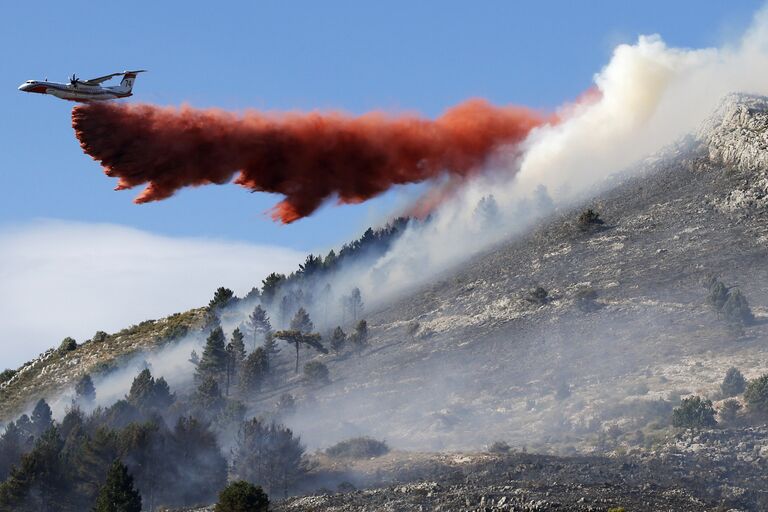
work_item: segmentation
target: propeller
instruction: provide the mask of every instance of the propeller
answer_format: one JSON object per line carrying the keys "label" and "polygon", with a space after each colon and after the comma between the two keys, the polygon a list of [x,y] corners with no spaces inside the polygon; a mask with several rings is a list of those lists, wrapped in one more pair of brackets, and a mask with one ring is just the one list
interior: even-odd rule
{"label": "propeller", "polygon": [[79,80],[73,72],[69,80],[71,85],[76,85],[79,81]]}

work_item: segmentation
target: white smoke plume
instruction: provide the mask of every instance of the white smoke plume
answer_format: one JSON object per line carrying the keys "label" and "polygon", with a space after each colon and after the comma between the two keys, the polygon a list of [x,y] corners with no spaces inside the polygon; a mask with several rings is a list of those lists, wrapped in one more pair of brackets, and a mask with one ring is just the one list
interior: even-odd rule
{"label": "white smoke plume", "polygon": [[[768,8],[756,13],[751,26],[737,42],[717,48],[693,49],[668,47],[660,35],[640,36],[635,44],[622,44],[616,47],[610,60],[594,77],[594,88],[585,100],[563,108],[559,123],[534,129],[527,139],[522,156],[508,157],[501,151],[494,169],[466,184],[457,196],[441,205],[430,224],[413,227],[373,267],[362,281],[361,288],[370,296],[385,301],[400,293],[404,287],[422,283],[444,270],[527,227],[552,207],[566,208],[603,188],[607,178],[693,132],[729,92],[768,94]],[[499,207],[500,217],[496,223],[482,224],[475,210],[480,198],[493,195]]]}

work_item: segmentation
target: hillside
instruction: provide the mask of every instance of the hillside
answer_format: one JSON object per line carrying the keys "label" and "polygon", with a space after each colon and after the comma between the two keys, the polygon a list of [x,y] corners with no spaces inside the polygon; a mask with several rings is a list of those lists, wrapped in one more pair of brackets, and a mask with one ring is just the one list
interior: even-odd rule
{"label": "hillside", "polygon": [[[768,502],[768,482],[762,472],[768,459],[768,430],[720,421],[722,429],[700,433],[671,427],[672,410],[691,394],[709,398],[719,410],[725,398],[719,387],[728,368],[736,367],[750,380],[768,372],[768,115],[768,98],[732,94],[697,133],[608,181],[600,194],[557,212],[525,234],[511,238],[401,298],[363,312],[371,332],[365,348],[320,354],[305,349],[300,362],[319,361],[328,366],[329,382],[317,386],[292,373],[293,349],[284,343],[275,365],[282,377],[259,392],[243,398],[251,415],[273,417],[277,399],[288,392],[296,398],[296,410],[279,416],[313,451],[357,435],[385,439],[398,452],[362,467],[352,464],[340,468],[316,453],[314,469],[296,491],[318,495],[284,501],[278,510],[356,510],[366,507],[394,510],[492,506],[497,510],[547,510],[565,506],[578,510],[603,510],[618,505],[683,510],[709,510],[726,501],[747,509]],[[66,352],[51,349],[0,386],[0,418],[8,421],[39,399],[65,392],[87,371],[97,378],[146,352],[160,353],[204,327],[207,312],[203,308],[138,325]],[[709,303],[713,279],[747,299],[755,319],[737,323]],[[254,303],[245,300],[220,312],[221,325],[230,333],[252,310]],[[375,490],[338,494],[314,492],[347,480]],[[495,441],[508,442],[512,451],[503,455],[477,455]],[[602,223],[584,221],[587,208],[598,213]],[[463,464],[452,464],[452,457],[468,457]],[[477,474],[489,475],[485,481],[471,480]],[[176,394],[192,394],[182,384]]]}

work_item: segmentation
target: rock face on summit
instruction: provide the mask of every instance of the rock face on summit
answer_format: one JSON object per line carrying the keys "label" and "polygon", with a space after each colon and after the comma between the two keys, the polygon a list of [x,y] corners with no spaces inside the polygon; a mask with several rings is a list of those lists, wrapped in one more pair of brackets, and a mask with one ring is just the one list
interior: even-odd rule
{"label": "rock face on summit", "polygon": [[720,107],[698,132],[698,136],[705,144],[711,161],[739,173],[743,182],[728,194],[721,203],[722,209],[734,211],[750,208],[768,208],[768,100],[764,97],[739,94],[732,94],[725,99]]}

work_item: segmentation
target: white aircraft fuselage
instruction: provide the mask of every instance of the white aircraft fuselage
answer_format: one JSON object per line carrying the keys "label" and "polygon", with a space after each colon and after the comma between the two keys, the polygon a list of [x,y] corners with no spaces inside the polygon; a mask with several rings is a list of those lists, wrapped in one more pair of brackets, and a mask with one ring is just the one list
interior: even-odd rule
{"label": "white aircraft fuselage", "polygon": [[[132,87],[137,73],[142,71],[111,74],[94,80],[80,80],[74,77],[68,84],[45,81],[29,80],[19,86],[18,89],[24,92],[46,94],[66,100],[78,102],[88,102],[110,100],[132,96]],[[123,78],[120,85],[104,87],[100,83],[114,76],[118,76],[122,74]]]}

